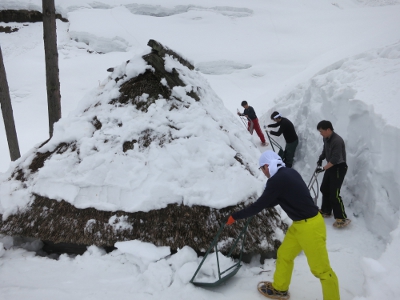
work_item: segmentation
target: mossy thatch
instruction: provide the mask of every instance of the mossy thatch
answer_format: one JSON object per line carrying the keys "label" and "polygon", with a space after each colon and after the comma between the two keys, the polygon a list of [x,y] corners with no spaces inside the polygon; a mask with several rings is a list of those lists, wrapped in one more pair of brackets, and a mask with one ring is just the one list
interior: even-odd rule
{"label": "mossy thatch", "polygon": [[[149,106],[161,97],[165,99],[171,99],[171,91],[174,86],[185,86],[184,82],[179,77],[179,73],[174,69],[170,72],[166,72],[164,64],[164,55],[170,55],[179,61],[183,65],[192,70],[195,68],[186,60],[173,51],[165,47],[156,41],[150,40],[148,44],[152,48],[152,52],[142,57],[144,60],[155,69],[155,72],[148,70],[144,73],[124,82],[120,87],[120,96],[117,98],[110,101],[110,103],[115,105],[118,103],[123,105],[130,104],[135,105],[136,109],[146,112]],[[201,100],[195,91],[191,91],[186,94],[197,101]],[[142,101],[141,97],[145,92],[148,96],[147,101]],[[164,86],[161,82],[164,78],[167,82],[168,86]],[[117,77],[115,82],[117,82],[123,78]],[[180,100],[175,98],[174,98],[174,100]]]}
{"label": "mossy thatch", "polygon": [[[243,208],[243,204],[218,210],[203,206],[197,206],[189,207],[184,205],[170,204],[166,208],[144,212],[129,213],[122,211],[101,211],[93,208],[79,209],[65,201],[58,201],[35,195],[35,199],[30,207],[26,211],[15,214],[0,222],[0,231],[5,234],[10,235],[28,236],[57,243],[68,243],[84,245],[95,245],[105,247],[112,247],[116,242],[135,239],[161,246],[169,246],[174,251],[187,245],[202,253],[207,249],[224,220],[235,210]],[[244,250],[248,253],[265,253],[274,252],[280,246],[280,241],[274,238],[274,231],[276,227],[286,230],[288,226],[281,221],[275,209],[271,208],[265,210],[254,218],[250,224]],[[232,238],[236,237],[243,228],[244,221],[238,221],[234,225],[226,227],[220,237],[224,244],[221,248],[222,252],[227,251],[232,244]],[[237,248],[233,254],[237,254]]]}
{"label": "mossy thatch", "polygon": [[[42,22],[43,20],[43,16],[42,12],[33,10],[0,10],[0,22],[4,22],[7,23],[12,22],[25,23],[29,23]],[[68,19],[62,17],[61,14],[55,13],[55,17],[63,22],[68,22]]]}

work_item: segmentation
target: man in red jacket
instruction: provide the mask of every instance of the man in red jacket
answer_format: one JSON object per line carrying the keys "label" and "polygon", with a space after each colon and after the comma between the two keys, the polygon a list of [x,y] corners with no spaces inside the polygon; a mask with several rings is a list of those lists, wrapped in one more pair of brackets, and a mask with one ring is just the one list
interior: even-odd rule
{"label": "man in red jacket", "polygon": [[258,119],[254,110],[253,107],[249,106],[247,102],[248,101],[242,101],[241,105],[244,109],[244,113],[236,113],[240,116],[246,116],[249,121],[248,122],[248,130],[250,131],[249,129],[251,125],[251,121],[253,123],[253,127],[260,139],[263,146],[267,145],[266,141],[259,124]]}

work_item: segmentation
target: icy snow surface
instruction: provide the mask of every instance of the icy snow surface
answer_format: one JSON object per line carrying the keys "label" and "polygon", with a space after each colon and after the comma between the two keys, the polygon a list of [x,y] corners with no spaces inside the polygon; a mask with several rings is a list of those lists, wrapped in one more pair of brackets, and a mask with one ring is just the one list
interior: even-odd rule
{"label": "icy snow surface", "polygon": [[[342,189],[346,210],[353,223],[341,232],[332,228],[333,220],[326,219],[328,231],[327,245],[332,266],[340,281],[341,299],[369,300],[378,299],[398,299],[400,294],[399,225],[399,119],[397,115],[400,105],[400,4],[394,0],[340,0],[335,2],[311,0],[288,1],[198,0],[187,3],[176,0],[147,0],[143,3],[121,0],[88,1],[84,0],[56,0],[56,8],[70,23],[57,22],[59,60],[63,117],[55,129],[61,131],[73,124],[72,118],[79,124],[79,112],[102,85],[109,74],[107,70],[148,51],[148,39],[155,39],[192,60],[198,72],[208,83],[227,109],[221,121],[238,130],[237,136],[243,138],[255,170],[260,150],[258,136],[249,136],[235,114],[243,99],[255,108],[262,125],[269,124],[271,111],[277,110],[293,121],[301,139],[294,166],[308,182],[322,147],[322,140],[315,126],[322,118],[332,121],[335,130],[346,142],[349,170]],[[119,249],[106,255],[103,249],[92,246],[83,255],[74,257],[63,255],[56,260],[34,255],[41,247],[40,242],[2,236],[0,242],[0,292],[2,299],[146,299],[262,299],[255,287],[259,281],[272,279],[274,260],[268,260],[262,265],[256,259],[242,267],[237,275],[224,285],[213,290],[198,288],[188,283],[200,260],[192,249],[186,247],[171,256],[159,249],[136,245],[137,254]],[[25,158],[48,137],[47,112],[42,24],[0,23],[20,30],[11,34],[0,33],[0,42],[10,90],[21,152]],[[26,196],[13,181],[8,181],[9,172],[16,163],[10,163],[4,127],[0,126],[0,164],[0,211],[9,213],[26,206]],[[320,283],[310,274],[305,256],[301,254],[296,260],[290,289],[293,299],[322,299]],[[229,166],[226,152],[217,147],[210,165],[219,165],[223,185],[217,188],[226,193],[248,193],[249,186],[237,179]],[[163,178],[163,170],[174,166],[171,161],[162,161],[155,150],[149,165],[135,170],[143,176],[158,176],[157,185],[171,187],[172,178]],[[53,186],[53,192],[73,195],[77,180],[84,173],[75,173],[69,185],[64,181],[56,185],[57,178],[43,178],[43,184]],[[41,9],[41,0],[2,0],[0,9]],[[119,178],[112,170],[103,171],[97,160],[97,177],[90,177],[94,181],[109,176],[115,185],[124,186],[129,178],[129,171]],[[196,173],[197,166],[182,167],[186,179],[212,186],[214,181]],[[208,124],[196,119],[191,125],[205,139]],[[155,190],[153,207],[162,206],[164,193]],[[112,208],[124,205],[101,201],[100,196],[93,205]],[[264,179],[260,177],[253,181],[252,190],[262,191]],[[70,139],[87,134],[87,127],[77,127]],[[211,261],[202,274],[211,277],[216,274]],[[218,205],[228,204],[232,199],[222,198],[220,192]],[[210,157],[197,148],[200,158]],[[156,112],[164,103],[157,103],[152,109]],[[96,165],[87,164],[87,170],[93,170]],[[79,205],[86,206],[89,202],[81,201]],[[180,158],[182,150],[173,154]],[[156,258],[148,260],[143,254]],[[71,165],[65,164],[65,173]]]}

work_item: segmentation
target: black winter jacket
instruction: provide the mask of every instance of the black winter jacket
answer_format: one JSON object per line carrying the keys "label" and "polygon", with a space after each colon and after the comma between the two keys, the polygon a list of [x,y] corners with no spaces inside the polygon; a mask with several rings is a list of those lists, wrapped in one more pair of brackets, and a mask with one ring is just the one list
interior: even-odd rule
{"label": "black winter jacket", "polygon": [[297,221],[310,218],[316,216],[318,212],[318,208],[315,204],[305,183],[300,174],[295,170],[291,168],[281,167],[274,176],[271,177],[267,182],[265,190],[258,200],[242,210],[232,214],[232,216],[235,220],[242,219],[255,215],[264,209],[278,205],[282,208],[293,221]]}
{"label": "black winter jacket", "polygon": [[247,115],[250,120],[258,119],[257,118],[254,108],[253,110],[253,107],[249,106],[247,106],[249,107],[245,109],[243,113],[242,115],[241,113],[242,116]]}
{"label": "black winter jacket", "polygon": [[295,131],[294,126],[292,122],[286,118],[282,117],[280,121],[274,124],[269,124],[268,127],[273,127],[271,128],[280,127],[278,131],[276,132],[271,131],[270,133],[273,135],[278,136],[283,135],[285,139],[286,143],[291,143],[295,142],[298,138],[298,137]]}
{"label": "black winter jacket", "polygon": [[342,163],[346,163],[346,155],[345,144],[343,140],[339,135],[334,132],[332,132],[331,136],[328,138],[323,138],[324,145],[323,150],[319,158],[321,161],[326,158],[326,161],[331,163],[335,165]]}

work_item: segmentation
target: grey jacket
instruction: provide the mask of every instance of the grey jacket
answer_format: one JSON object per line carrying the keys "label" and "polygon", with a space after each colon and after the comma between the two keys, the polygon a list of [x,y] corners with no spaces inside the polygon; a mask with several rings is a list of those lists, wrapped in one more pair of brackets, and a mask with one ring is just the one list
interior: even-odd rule
{"label": "grey jacket", "polygon": [[328,138],[323,138],[324,147],[322,152],[319,158],[321,160],[326,159],[326,161],[331,163],[334,165],[340,164],[341,163],[346,162],[346,157],[345,144],[343,140],[339,135],[332,131],[332,135]]}

